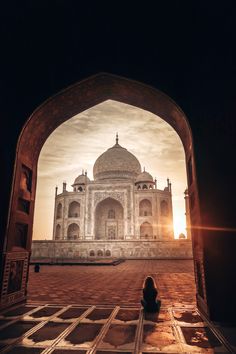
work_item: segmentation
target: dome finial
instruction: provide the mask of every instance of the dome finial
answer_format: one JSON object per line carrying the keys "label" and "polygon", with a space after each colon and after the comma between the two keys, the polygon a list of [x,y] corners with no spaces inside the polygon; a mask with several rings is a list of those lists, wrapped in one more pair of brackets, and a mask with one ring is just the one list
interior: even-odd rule
{"label": "dome finial", "polygon": [[118,133],[116,133],[116,144],[118,144],[118,139],[119,141],[118,134]]}

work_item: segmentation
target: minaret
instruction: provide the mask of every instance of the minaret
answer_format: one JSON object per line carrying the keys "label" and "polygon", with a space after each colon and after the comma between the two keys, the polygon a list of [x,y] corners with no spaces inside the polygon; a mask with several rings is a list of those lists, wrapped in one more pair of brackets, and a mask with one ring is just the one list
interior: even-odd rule
{"label": "minaret", "polygon": [[56,203],[58,190],[58,186],[56,186],[55,189],[55,193],[54,208],[54,215],[53,228],[53,232],[52,237],[53,235],[53,240],[55,240],[56,226]]}
{"label": "minaret", "polygon": [[169,178],[167,178],[167,184],[168,190],[171,194],[172,190],[171,185]]}
{"label": "minaret", "polygon": [[191,239],[191,230],[190,213],[189,200],[188,189],[186,189],[184,193],[185,195],[184,200],[185,198],[185,207],[186,213],[185,211],[186,219],[186,225],[187,239]]}

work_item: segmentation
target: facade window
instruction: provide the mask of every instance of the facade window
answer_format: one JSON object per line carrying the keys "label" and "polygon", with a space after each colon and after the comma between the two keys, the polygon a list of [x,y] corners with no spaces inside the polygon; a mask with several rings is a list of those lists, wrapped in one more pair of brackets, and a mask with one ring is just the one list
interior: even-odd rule
{"label": "facade window", "polygon": [[58,224],[56,227],[55,239],[58,240],[61,238],[61,226]]}
{"label": "facade window", "polygon": [[67,238],[70,240],[74,240],[79,239],[80,235],[80,230],[79,225],[75,224],[77,223],[73,223],[69,225],[67,233]]}
{"label": "facade window", "polygon": [[115,219],[115,211],[112,209],[111,208],[108,212],[108,219]]}
{"label": "facade window", "polygon": [[147,222],[143,222],[145,223],[141,224],[140,229],[140,238],[143,239],[152,239],[153,237],[153,228],[151,224]]}
{"label": "facade window", "polygon": [[80,204],[78,202],[74,201],[69,204],[68,217],[79,217],[80,215]]}
{"label": "facade window", "polygon": [[57,211],[56,218],[58,219],[62,218],[62,205],[60,202],[57,207]]}
{"label": "facade window", "polygon": [[145,183],[143,186],[143,189],[148,189],[147,185]]}
{"label": "facade window", "polygon": [[99,257],[103,257],[103,251],[102,250],[98,250],[97,253],[98,258]]}
{"label": "facade window", "polygon": [[152,214],[152,205],[150,201],[146,199],[143,199],[139,204],[139,216],[151,216]]}
{"label": "facade window", "polygon": [[90,257],[94,257],[95,255],[95,253],[92,249],[89,254]]}
{"label": "facade window", "polygon": [[105,254],[108,258],[109,257],[111,256],[111,251],[110,250],[106,250]]}

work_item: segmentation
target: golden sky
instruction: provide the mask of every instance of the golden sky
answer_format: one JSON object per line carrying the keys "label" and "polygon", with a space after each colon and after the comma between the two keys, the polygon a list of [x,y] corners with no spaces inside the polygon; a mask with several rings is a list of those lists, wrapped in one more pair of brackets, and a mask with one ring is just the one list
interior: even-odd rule
{"label": "golden sky", "polygon": [[157,179],[157,189],[163,189],[166,185],[167,176],[172,184],[172,195],[175,238],[183,231],[186,235],[184,192],[187,186],[186,174],[185,157],[183,146],[178,135],[170,125],[156,115],[133,106],[111,100],[107,100],[71,118],[57,128],[49,137],[42,148],[39,159],[33,234],[33,239],[52,239],[54,206],[55,186],[58,185],[58,193],[61,193],[63,180],[67,182],[67,190],[72,191],[72,185],[76,177],[81,173],[82,169],[87,170],[88,177],[93,180],[93,166],[97,158],[106,150],[115,144],[115,136],[117,131],[119,135],[119,144],[135,155],[143,168]]}

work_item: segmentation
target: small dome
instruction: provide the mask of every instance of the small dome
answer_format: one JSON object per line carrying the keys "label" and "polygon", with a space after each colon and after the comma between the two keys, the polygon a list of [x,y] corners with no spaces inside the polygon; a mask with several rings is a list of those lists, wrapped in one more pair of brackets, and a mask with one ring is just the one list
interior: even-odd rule
{"label": "small dome", "polygon": [[78,176],[75,180],[73,185],[72,186],[80,184],[85,184],[89,182],[90,180],[87,176],[86,174],[82,174]]}
{"label": "small dome", "polygon": [[134,179],[141,171],[141,167],[139,162],[137,158],[131,153],[126,149],[122,147],[118,144],[118,136],[116,139],[116,144],[110,148],[97,158],[93,168],[94,180],[115,179],[120,179],[129,178]]}
{"label": "small dome", "polygon": [[136,183],[139,182],[153,182],[153,177],[148,172],[144,171],[142,173],[138,175],[136,179]]}

